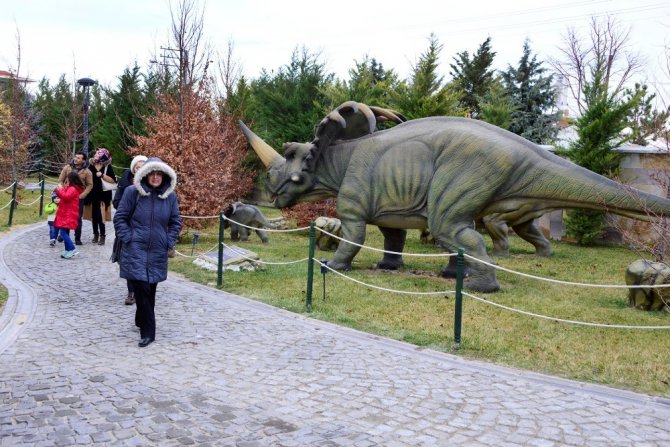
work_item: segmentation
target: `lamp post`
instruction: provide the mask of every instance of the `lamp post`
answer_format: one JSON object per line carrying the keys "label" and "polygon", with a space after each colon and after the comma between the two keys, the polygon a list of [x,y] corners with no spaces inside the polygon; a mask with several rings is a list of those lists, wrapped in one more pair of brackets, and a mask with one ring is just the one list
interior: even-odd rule
{"label": "lamp post", "polygon": [[88,118],[89,108],[89,100],[90,96],[89,88],[98,82],[90,78],[82,78],[77,81],[77,83],[84,88],[83,113],[83,146],[82,151],[88,159],[89,133],[89,122]]}

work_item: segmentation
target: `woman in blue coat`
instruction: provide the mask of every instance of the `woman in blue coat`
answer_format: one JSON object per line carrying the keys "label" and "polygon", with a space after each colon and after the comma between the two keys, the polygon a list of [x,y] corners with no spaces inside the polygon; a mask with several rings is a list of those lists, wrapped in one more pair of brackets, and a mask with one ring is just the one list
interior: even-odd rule
{"label": "woman in blue coat", "polygon": [[158,158],[149,158],[142,167],[135,173],[134,184],[125,190],[114,218],[115,234],[122,242],[119,264],[121,277],[132,282],[136,304],[136,322],[139,326],[141,338],[139,346],[143,348],[155,340],[155,299],[157,283],[165,280],[167,276],[168,251],[174,248],[182,226],[175,189],[177,181],[176,173],[172,168]]}

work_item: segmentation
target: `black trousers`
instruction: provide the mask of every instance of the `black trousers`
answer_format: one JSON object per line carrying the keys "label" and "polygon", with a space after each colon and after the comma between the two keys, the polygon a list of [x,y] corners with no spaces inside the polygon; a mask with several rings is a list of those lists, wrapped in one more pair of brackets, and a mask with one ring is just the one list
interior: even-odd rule
{"label": "black trousers", "polygon": [[81,239],[82,227],[82,218],[84,206],[84,200],[80,198],[79,203],[79,210],[78,223],[77,227],[74,232],[75,237],[75,241],[80,241]]}
{"label": "black trousers", "polygon": [[130,280],[133,288],[136,305],[135,324],[139,326],[141,338],[147,338],[155,339],[156,326],[154,309],[157,283],[150,283],[142,281]]}
{"label": "black trousers", "polygon": [[94,236],[106,236],[106,231],[105,224],[101,210],[102,202],[94,200],[92,202],[92,227]]}

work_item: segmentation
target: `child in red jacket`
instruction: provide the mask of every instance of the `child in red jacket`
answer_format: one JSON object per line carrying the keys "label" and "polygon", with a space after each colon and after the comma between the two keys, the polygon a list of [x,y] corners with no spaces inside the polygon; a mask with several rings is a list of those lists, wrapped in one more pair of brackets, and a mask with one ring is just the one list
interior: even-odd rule
{"label": "child in red jacket", "polygon": [[60,256],[65,259],[69,259],[73,257],[78,253],[69,235],[71,230],[76,229],[78,224],[79,210],[79,194],[84,191],[84,186],[77,172],[70,172],[67,177],[65,185],[57,187],[54,192],[60,199],[60,201],[54,222],[54,226],[59,229],[59,233],[65,245],[65,252]]}

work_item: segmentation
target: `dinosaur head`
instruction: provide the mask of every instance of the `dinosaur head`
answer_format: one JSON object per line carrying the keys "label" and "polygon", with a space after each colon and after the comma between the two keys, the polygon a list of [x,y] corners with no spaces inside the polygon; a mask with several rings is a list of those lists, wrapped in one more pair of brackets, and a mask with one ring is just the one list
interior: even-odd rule
{"label": "dinosaur head", "polygon": [[266,167],[267,171],[266,185],[275,199],[274,206],[280,208],[288,207],[297,203],[299,198],[312,190],[315,184],[314,165],[314,156],[315,146],[310,143],[285,143],[283,147],[285,157],[281,156],[270,146],[257,136],[240,121],[240,126],[245,136]]}

